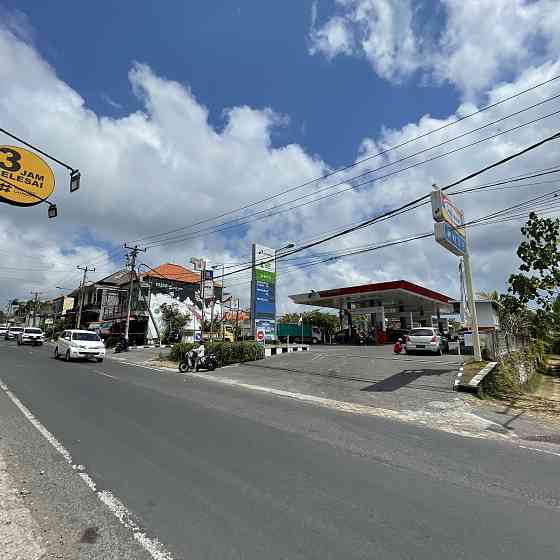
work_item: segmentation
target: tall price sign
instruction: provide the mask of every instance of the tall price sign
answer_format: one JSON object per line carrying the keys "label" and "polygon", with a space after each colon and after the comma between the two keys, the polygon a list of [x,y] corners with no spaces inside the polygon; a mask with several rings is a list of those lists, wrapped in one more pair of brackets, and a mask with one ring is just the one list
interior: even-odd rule
{"label": "tall price sign", "polygon": [[264,331],[266,340],[274,340],[276,336],[276,260],[275,250],[258,244],[253,244],[252,249],[252,282],[251,305],[251,316],[252,330],[255,334],[259,331]]}
{"label": "tall price sign", "polygon": [[466,233],[464,223],[464,215],[462,211],[452,204],[448,197],[438,189],[431,193],[432,212],[435,223],[434,228],[436,241],[448,250],[458,256],[463,256],[466,251]]}

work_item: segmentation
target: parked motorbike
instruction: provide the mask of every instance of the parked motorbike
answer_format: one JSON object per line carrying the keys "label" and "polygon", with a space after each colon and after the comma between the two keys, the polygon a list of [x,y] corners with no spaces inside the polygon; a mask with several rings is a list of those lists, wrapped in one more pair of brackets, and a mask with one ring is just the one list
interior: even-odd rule
{"label": "parked motorbike", "polygon": [[184,373],[192,370],[194,362],[194,351],[190,350],[184,354],[183,360],[180,361],[178,366],[179,372]]}
{"label": "parked motorbike", "polygon": [[122,338],[116,345],[114,349],[114,353],[119,353],[124,351],[128,351],[129,347],[128,339]]}
{"label": "parked motorbike", "polygon": [[[199,371],[199,369],[204,369],[210,371],[214,371],[218,367],[218,363],[217,358],[215,354],[205,354],[203,357],[199,358],[196,367],[196,371]],[[179,364],[178,368],[181,373],[185,373],[193,370],[195,361],[195,354],[193,350],[185,353],[184,358]]]}

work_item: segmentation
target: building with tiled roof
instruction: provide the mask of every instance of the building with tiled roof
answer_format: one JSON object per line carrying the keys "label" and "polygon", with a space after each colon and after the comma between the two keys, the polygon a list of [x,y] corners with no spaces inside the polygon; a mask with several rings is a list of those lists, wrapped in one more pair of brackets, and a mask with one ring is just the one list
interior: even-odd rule
{"label": "building with tiled roof", "polygon": [[156,278],[162,278],[175,281],[193,284],[200,283],[200,273],[188,269],[180,265],[171,263],[165,263],[146,272],[143,276],[144,279],[151,277]]}

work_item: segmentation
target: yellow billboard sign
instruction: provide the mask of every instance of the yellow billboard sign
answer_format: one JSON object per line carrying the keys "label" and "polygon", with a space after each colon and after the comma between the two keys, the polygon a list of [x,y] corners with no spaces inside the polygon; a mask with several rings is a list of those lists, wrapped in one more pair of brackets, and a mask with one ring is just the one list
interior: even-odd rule
{"label": "yellow billboard sign", "polygon": [[54,173],[44,160],[34,153],[21,147],[9,146],[0,146],[0,202],[18,206],[32,206],[40,203],[46,199],[53,193],[55,185]]}

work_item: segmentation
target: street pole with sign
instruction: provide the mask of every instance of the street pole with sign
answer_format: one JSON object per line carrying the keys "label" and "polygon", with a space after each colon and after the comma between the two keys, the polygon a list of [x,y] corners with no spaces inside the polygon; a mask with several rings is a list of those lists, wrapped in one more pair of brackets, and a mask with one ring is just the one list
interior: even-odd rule
{"label": "street pole with sign", "polygon": [[473,347],[475,360],[480,361],[482,359],[473,284],[472,279],[472,272],[468,247],[467,234],[463,212],[452,204],[448,197],[439,189],[435,188],[431,195],[432,212],[435,222],[434,226],[435,238],[438,243],[454,254],[463,257],[467,290],[467,297],[471,314],[473,337]]}
{"label": "street pole with sign", "polygon": [[196,258],[192,257],[191,260],[191,264],[193,264],[195,271],[200,271],[200,285],[201,307],[200,335],[200,342],[204,342],[204,331],[205,309],[205,290],[206,272],[207,260],[200,258]]}

